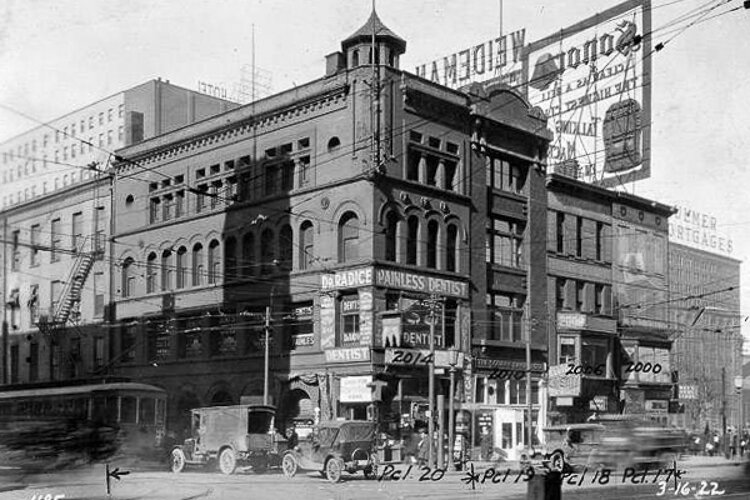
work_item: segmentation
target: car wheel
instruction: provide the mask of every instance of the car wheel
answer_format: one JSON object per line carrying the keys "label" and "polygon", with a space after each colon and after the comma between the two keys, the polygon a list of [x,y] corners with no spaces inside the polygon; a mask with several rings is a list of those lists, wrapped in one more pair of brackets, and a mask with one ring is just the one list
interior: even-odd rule
{"label": "car wheel", "polygon": [[373,479],[377,477],[378,469],[378,456],[375,454],[371,454],[369,463],[363,471],[366,478]]}
{"label": "car wheel", "polygon": [[298,469],[298,464],[296,458],[291,454],[289,453],[283,456],[282,463],[282,469],[284,474],[287,478],[291,478],[295,476]]}
{"label": "car wheel", "polygon": [[219,454],[219,467],[221,472],[226,475],[230,475],[234,473],[236,469],[236,465],[237,461],[234,451],[230,448],[226,448]]}
{"label": "car wheel", "polygon": [[178,473],[182,472],[185,468],[186,464],[186,458],[183,450],[178,448],[174,448],[171,453],[171,469],[173,473]]}
{"label": "car wheel", "polygon": [[340,481],[344,465],[342,460],[335,458],[330,458],[326,464],[326,478],[331,482],[336,483]]}
{"label": "car wheel", "polygon": [[549,465],[551,470],[559,472],[563,472],[565,467],[565,461],[562,452],[557,451],[552,454],[550,458]]}

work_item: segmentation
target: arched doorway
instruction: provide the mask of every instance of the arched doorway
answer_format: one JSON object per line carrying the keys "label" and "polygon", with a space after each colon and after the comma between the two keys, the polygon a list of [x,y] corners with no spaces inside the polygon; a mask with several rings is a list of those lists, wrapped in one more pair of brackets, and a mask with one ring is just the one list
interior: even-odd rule
{"label": "arched doorway", "polygon": [[209,404],[212,406],[220,406],[231,405],[235,404],[234,398],[232,396],[228,391],[224,390],[217,390],[213,395],[211,399]]}
{"label": "arched doorway", "polygon": [[311,429],[315,419],[315,405],[306,391],[298,387],[287,392],[283,397],[281,406],[279,410],[279,422],[284,430],[292,426],[296,428],[300,438],[304,437],[307,429]]}

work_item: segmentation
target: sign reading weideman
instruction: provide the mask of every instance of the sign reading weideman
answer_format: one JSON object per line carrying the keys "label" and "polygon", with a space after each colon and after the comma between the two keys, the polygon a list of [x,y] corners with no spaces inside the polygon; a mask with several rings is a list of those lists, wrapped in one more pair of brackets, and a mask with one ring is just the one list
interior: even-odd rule
{"label": "sign reading weideman", "polygon": [[526,60],[527,95],[531,105],[541,107],[549,119],[548,125],[555,134],[548,151],[549,164],[578,165],[578,179],[588,182],[609,186],[650,177],[650,39],[647,35],[651,30],[650,0],[630,0],[529,45]]}

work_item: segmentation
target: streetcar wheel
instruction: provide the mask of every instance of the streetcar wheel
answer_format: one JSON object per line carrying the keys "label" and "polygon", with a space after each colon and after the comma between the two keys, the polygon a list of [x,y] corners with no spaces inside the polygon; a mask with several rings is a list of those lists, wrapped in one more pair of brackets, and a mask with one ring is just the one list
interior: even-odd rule
{"label": "streetcar wheel", "polygon": [[285,454],[282,460],[282,469],[284,474],[287,478],[291,478],[295,476],[298,469],[297,459],[291,454]]}
{"label": "streetcar wheel", "polygon": [[173,473],[178,473],[182,472],[185,468],[186,464],[186,459],[183,449],[175,448],[171,453],[171,469]]}
{"label": "streetcar wheel", "polygon": [[230,448],[226,448],[220,453],[219,460],[219,467],[221,472],[226,475],[230,475],[234,473],[236,469],[237,462],[236,457],[234,451]]}

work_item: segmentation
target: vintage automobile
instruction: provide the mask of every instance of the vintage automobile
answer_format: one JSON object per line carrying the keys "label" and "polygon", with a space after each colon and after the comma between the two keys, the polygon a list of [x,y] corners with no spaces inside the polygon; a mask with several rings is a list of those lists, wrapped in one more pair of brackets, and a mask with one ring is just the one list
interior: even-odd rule
{"label": "vintage automobile", "polygon": [[300,470],[309,470],[318,471],[331,482],[338,482],[341,478],[343,472],[353,473],[361,470],[368,479],[376,475],[378,462],[375,447],[376,423],[367,421],[336,421],[322,422],[317,426],[308,440],[301,441],[296,448],[285,452],[282,458],[282,469],[285,476],[291,478]]}
{"label": "vintage automobile", "polygon": [[591,465],[597,451],[606,428],[599,424],[574,424],[554,426],[542,429],[545,435],[545,445],[541,450],[537,450],[531,455],[539,458],[553,470],[560,471],[570,468]]}
{"label": "vintage automobile", "polygon": [[192,422],[192,437],[185,440],[183,444],[173,448],[171,452],[171,470],[176,473],[182,472],[188,464],[204,466],[217,459],[220,472],[227,474],[233,474],[238,466],[250,465],[255,472],[262,473],[270,466],[277,465],[279,461],[278,447],[274,429],[275,407],[264,405],[242,404],[244,405],[204,407],[191,410]]}

